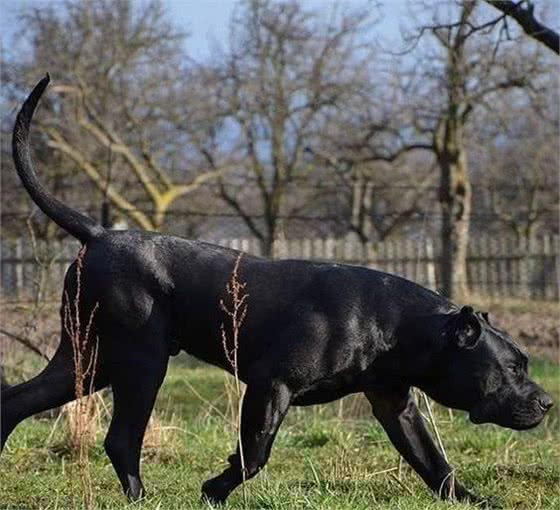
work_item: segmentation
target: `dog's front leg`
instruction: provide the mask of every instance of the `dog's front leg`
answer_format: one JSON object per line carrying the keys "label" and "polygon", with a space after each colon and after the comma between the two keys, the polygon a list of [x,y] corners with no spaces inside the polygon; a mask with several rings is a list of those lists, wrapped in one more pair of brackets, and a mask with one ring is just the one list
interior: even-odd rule
{"label": "dog's front leg", "polygon": [[[273,442],[279,427],[288,409],[291,399],[291,393],[284,383],[267,381],[263,383],[250,383],[247,387],[243,400],[241,420],[241,449],[239,443],[236,452],[229,458],[230,466],[220,475],[204,483],[202,489],[202,497],[212,503],[223,503],[231,492],[244,481],[254,477],[264,466],[268,460]],[[240,451],[242,451],[243,460],[241,458]],[[245,470],[243,474],[243,465]]]}
{"label": "dog's front leg", "polygon": [[382,391],[378,390],[366,392],[366,396],[371,404],[373,413],[382,425],[394,446],[433,491],[443,498],[455,497],[459,500],[465,500],[473,502],[483,502],[481,498],[472,494],[454,479],[453,470],[434,443],[424,424],[423,420],[411,394],[407,388],[399,392],[394,390]]}

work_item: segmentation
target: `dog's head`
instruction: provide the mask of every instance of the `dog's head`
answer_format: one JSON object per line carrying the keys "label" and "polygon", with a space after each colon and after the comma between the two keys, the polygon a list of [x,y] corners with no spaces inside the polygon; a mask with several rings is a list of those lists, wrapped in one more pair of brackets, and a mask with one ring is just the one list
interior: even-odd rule
{"label": "dog's head", "polygon": [[440,331],[443,347],[438,358],[436,376],[425,390],[435,399],[447,406],[467,410],[473,423],[491,423],[518,430],[529,429],[539,424],[553,404],[552,398],[528,376],[528,357],[515,343],[507,333],[491,325],[487,314],[475,312],[471,307],[463,307],[460,311],[445,316]]}

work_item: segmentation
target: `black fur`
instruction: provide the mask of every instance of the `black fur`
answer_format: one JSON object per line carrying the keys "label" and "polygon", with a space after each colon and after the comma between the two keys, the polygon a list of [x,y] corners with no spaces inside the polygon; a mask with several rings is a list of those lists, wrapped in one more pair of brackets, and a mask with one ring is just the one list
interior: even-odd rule
{"label": "black fur", "polygon": [[[266,464],[276,432],[291,405],[311,405],[330,401],[361,391],[370,401],[374,413],[401,454],[433,490],[444,497],[453,492],[459,499],[478,500],[449,475],[452,470],[430,438],[409,390],[417,386],[444,405],[469,411],[474,422],[488,421],[519,430],[537,425],[552,404],[550,397],[527,376],[527,357],[505,333],[488,324],[487,316],[467,307],[461,309],[436,293],[400,277],[360,267],[295,260],[273,261],[246,255],[241,260],[239,278],[248,285],[248,315],[241,331],[239,354],[239,375],[247,385],[242,412],[242,437],[247,479],[252,477]],[[29,124],[36,105],[48,82],[48,76],[38,84],[19,113],[14,132],[14,161],[27,192],[48,216],[85,244],[80,305],[84,319],[99,302],[94,328],[100,342],[99,360],[94,383],[95,390],[111,384],[114,396],[114,416],[104,445],[125,491],[134,500],[144,493],[139,471],[139,458],[144,431],[171,354],[184,350],[200,359],[232,372],[221,342],[220,327],[224,317],[219,305],[238,255],[236,251],[201,242],[147,232],[110,232],[56,200],[39,184],[31,165],[28,143]],[[74,399],[72,349],[63,327],[60,348],[44,371],[29,382],[2,390],[2,446],[15,426],[28,416]],[[203,497],[215,502],[223,501],[243,480],[238,452],[230,456],[230,468],[203,485]],[[65,295],[72,299],[76,292],[76,264],[69,269],[64,285]]]}

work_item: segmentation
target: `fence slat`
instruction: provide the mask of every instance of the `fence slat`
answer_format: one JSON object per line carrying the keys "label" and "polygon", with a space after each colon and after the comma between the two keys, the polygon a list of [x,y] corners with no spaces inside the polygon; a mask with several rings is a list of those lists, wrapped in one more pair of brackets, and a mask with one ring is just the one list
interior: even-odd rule
{"label": "fence slat", "polygon": [[[470,291],[477,295],[557,300],[559,296],[560,256],[559,236],[545,235],[530,240],[483,234],[472,237],[469,243],[467,265]],[[277,239],[273,244],[273,258],[314,259],[360,265],[400,275],[433,289],[437,288],[440,271],[441,247],[438,239],[424,238],[414,240],[408,239],[393,239],[378,243],[363,243],[353,237],[336,238]],[[38,241],[36,254],[28,240],[18,239],[2,239],[0,243],[0,254],[2,261],[0,275],[0,290],[3,299],[12,300],[30,298],[48,263],[45,287],[52,298],[54,292],[58,297],[63,276],[69,266],[75,259],[79,246],[76,241],[70,240],[45,242]],[[220,245],[258,255],[261,251],[261,244],[256,238],[232,238],[219,240]],[[41,265],[37,264],[36,255],[43,261]]]}

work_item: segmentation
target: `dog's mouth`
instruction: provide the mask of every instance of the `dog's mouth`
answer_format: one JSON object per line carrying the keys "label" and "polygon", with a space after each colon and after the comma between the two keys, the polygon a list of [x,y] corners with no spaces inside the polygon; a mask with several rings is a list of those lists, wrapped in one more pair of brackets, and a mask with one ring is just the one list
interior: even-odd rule
{"label": "dog's mouth", "polygon": [[475,412],[471,412],[468,417],[473,424],[480,424],[489,423],[518,431],[529,430],[538,426],[543,420],[546,413],[541,413],[537,414],[533,413],[522,413],[516,412],[512,413],[507,416],[484,416],[481,414]]}

